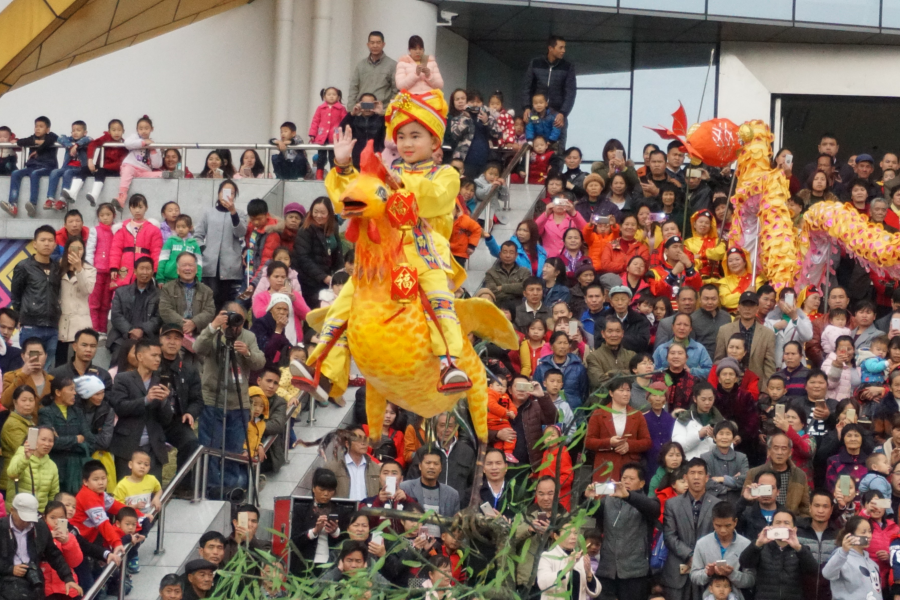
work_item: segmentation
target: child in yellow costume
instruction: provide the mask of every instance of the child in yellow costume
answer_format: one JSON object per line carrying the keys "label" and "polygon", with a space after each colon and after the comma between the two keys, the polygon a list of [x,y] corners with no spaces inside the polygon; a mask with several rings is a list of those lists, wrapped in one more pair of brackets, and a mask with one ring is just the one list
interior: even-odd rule
{"label": "child in yellow costume", "polygon": [[702,209],[695,212],[690,219],[693,235],[684,242],[685,249],[692,253],[694,257],[695,268],[700,274],[704,284],[711,283],[716,283],[721,275],[721,267],[719,263],[725,258],[726,247],[723,241],[718,239],[718,232],[714,215],[709,209]]}
{"label": "child in yellow costume", "polygon": [[764,277],[758,274],[755,282],[752,282],[752,265],[749,254],[743,249],[733,247],[728,250],[723,268],[724,275],[718,282],[721,306],[733,315],[737,310],[740,297],[745,291],[755,291],[766,282]]}
{"label": "child in yellow costume", "polygon": [[[454,307],[454,298],[450,283],[452,279],[455,289],[464,279],[465,273],[451,257],[448,241],[453,225],[453,210],[459,190],[459,173],[449,165],[435,165],[432,156],[443,140],[448,108],[441,91],[435,90],[422,94],[412,94],[404,90],[397,95],[385,111],[386,135],[396,143],[400,158],[393,163],[390,171],[402,190],[415,196],[418,208],[419,226],[414,228],[405,248],[406,259],[417,270],[419,282],[438,320],[437,326],[429,317],[429,329],[433,352],[441,358],[441,384],[438,390],[449,394],[464,391],[472,386],[468,376],[454,365],[462,350],[463,338]],[[351,162],[352,149],[356,143],[348,127],[343,133],[337,132],[334,139],[335,166],[325,179],[325,186],[337,212],[342,210],[341,195],[358,174]],[[332,347],[322,364],[322,376],[330,390],[313,390],[314,395],[320,396],[326,391],[331,398],[340,397],[348,384],[350,359],[345,333]],[[336,333],[348,320],[354,288],[352,279],[343,289],[333,305],[328,310],[323,328],[319,336],[320,343],[310,356],[306,364],[314,364]],[[307,370],[297,363],[292,363],[293,375],[311,379]]]}

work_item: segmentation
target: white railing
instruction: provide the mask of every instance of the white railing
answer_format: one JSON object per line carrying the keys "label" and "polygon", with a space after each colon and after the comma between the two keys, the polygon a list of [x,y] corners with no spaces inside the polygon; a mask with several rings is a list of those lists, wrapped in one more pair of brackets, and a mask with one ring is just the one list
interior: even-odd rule
{"label": "white railing", "polygon": [[[260,150],[264,152],[265,176],[269,177],[271,170],[271,158],[273,150],[280,151],[276,145],[268,143],[221,144],[203,143],[154,143],[144,148],[163,150],[176,149],[181,153],[181,162],[184,166],[187,162],[188,150]],[[20,150],[17,160],[18,169],[24,167],[30,147],[21,147],[13,142],[0,142],[0,149],[15,149]],[[121,142],[109,142],[97,149],[92,157],[96,165],[103,166],[105,148],[125,148],[125,144]],[[334,150],[334,145],[304,144],[290,144],[288,148],[296,150]],[[240,169],[240,156],[236,160],[236,171]],[[60,150],[66,150],[61,144],[53,145]]]}

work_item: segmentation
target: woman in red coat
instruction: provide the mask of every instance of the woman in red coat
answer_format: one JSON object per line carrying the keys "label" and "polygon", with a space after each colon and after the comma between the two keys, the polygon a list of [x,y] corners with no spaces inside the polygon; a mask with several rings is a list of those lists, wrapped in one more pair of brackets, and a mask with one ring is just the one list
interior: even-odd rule
{"label": "woman in red coat", "polygon": [[641,460],[641,456],[651,448],[652,442],[645,420],[641,412],[633,409],[629,405],[631,397],[631,383],[629,379],[615,377],[608,384],[611,401],[610,405],[598,407],[590,418],[585,440],[585,448],[595,451],[593,482],[602,482],[619,479],[621,467],[627,463]]}
{"label": "woman in red coat", "polygon": [[111,286],[118,287],[127,286],[133,282],[135,261],[144,255],[152,259],[155,273],[158,266],[158,262],[163,243],[160,228],[152,221],[144,218],[148,205],[146,198],[141,194],[135,194],[130,197],[128,204],[133,218],[123,222],[114,234],[109,261]]}
{"label": "woman in red coat", "polygon": [[631,215],[625,215],[619,229],[619,237],[613,240],[604,247],[600,256],[598,274],[613,273],[621,275],[626,272],[626,268],[631,259],[636,256],[642,257],[647,265],[651,262],[647,246],[635,239],[638,228],[637,216]]}
{"label": "woman in red coat", "polygon": [[[395,404],[388,402],[385,409],[384,421],[382,425],[382,442],[390,441],[394,445],[395,451],[395,460],[405,469],[406,463],[404,453],[404,431],[395,428],[399,413],[399,409]],[[367,424],[363,424],[362,428],[367,436],[371,435]],[[373,457],[374,449],[370,446],[367,453]]]}
{"label": "woman in red coat", "polygon": [[677,234],[666,239],[663,247],[659,249],[658,265],[652,267],[650,272],[652,276],[649,287],[655,296],[664,296],[670,299],[677,311],[676,299],[678,290],[683,287],[690,287],[698,291],[703,284],[701,274],[695,270],[693,256],[685,252],[683,238]]}

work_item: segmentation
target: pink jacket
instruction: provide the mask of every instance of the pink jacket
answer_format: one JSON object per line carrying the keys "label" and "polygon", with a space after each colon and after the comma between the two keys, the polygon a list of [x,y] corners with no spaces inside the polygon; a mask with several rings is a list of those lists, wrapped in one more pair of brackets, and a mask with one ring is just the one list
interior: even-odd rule
{"label": "pink jacket", "polygon": [[[303,321],[305,317],[310,310],[301,293],[294,291],[293,296],[293,318],[298,341],[303,339]],[[253,294],[252,305],[253,316],[258,319],[263,317],[266,313],[271,297],[271,291],[268,290]]]}
{"label": "pink jacket", "polygon": [[95,267],[99,273],[108,273],[110,265],[110,253],[114,234],[111,226],[99,223],[95,226],[90,228],[86,251],[86,261]]}
{"label": "pink jacket", "polygon": [[839,327],[828,324],[823,330],[821,338],[821,343],[823,351],[827,354],[835,352],[836,348],[836,342],[837,338],[843,335],[849,336],[853,335],[850,329],[846,327]]}
{"label": "pink jacket", "polygon": [[424,74],[416,72],[417,63],[407,54],[402,56],[398,59],[395,74],[395,82],[397,89],[406,90],[412,93],[417,94],[425,93],[433,89],[442,89],[443,85],[443,80],[434,57],[429,55],[425,60],[425,66],[430,70],[430,77],[426,77]]}
{"label": "pink jacket", "polygon": [[117,280],[117,287],[129,285],[133,280],[134,262],[142,256],[149,256],[153,261],[154,273],[157,269],[159,257],[162,249],[162,236],[160,230],[153,220],[148,219],[143,222],[139,230],[135,230],[132,218],[119,225],[114,235],[110,252],[109,265],[110,272],[117,271],[121,268],[125,268],[127,272],[124,276],[119,276]]}
{"label": "pink jacket", "polygon": [[849,398],[853,396],[853,392],[860,383],[859,369],[848,364],[841,369],[832,365],[837,355],[832,351],[822,363],[822,371],[827,375],[827,398],[839,401],[845,398]]}
{"label": "pink jacket", "polygon": [[561,223],[556,223],[552,215],[545,212],[540,215],[536,220],[536,222],[541,239],[541,243],[546,251],[548,257],[555,257],[560,255],[564,248],[563,238],[566,230],[573,227],[582,230],[587,223],[580,213],[576,211],[574,215],[565,215]]}
{"label": "pink jacket", "polygon": [[309,129],[309,137],[312,143],[323,144],[332,141],[334,130],[348,113],[347,109],[337,101],[333,106],[324,101],[316,110]]}

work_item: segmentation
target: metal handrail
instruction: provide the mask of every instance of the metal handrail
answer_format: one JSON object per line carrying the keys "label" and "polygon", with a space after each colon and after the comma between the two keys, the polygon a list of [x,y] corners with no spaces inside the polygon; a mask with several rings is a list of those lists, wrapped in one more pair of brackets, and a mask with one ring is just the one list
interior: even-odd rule
{"label": "metal handrail", "polygon": [[[135,546],[132,542],[123,547],[124,552],[121,558],[122,562],[121,567],[114,562],[108,564],[95,580],[93,585],[84,594],[81,600],[95,600],[100,592],[104,589],[109,579],[119,570],[126,566],[128,552]],[[124,600],[125,594],[125,583],[126,577],[121,576],[119,582],[119,589],[118,600]]]}
{"label": "metal handrail", "polygon": [[[143,148],[165,149],[174,148],[180,151],[182,164],[186,164],[187,149],[252,149],[265,150],[265,176],[269,176],[271,172],[271,154],[273,149],[277,149],[276,145],[266,142],[267,143],[225,144],[199,143],[153,143]],[[96,164],[102,165],[105,157],[105,148],[125,148],[125,142],[110,142],[104,144],[97,149],[92,157]],[[322,150],[329,151],[334,149],[334,145],[322,144],[288,144],[288,148],[299,150]],[[1,142],[0,149],[7,148],[23,150],[29,147],[23,147],[14,142]],[[24,168],[27,152],[21,152],[18,158],[18,168]],[[57,143],[53,146],[60,149],[65,147]]]}
{"label": "metal handrail", "polygon": [[[176,474],[162,493],[160,497],[160,503],[161,507],[157,521],[157,537],[156,548],[154,553],[158,555],[164,553],[164,529],[166,508],[173,495],[175,490],[182,482],[190,471],[194,469],[199,462],[201,458],[205,453],[205,447],[199,446],[182,468]],[[196,502],[200,496],[200,477],[195,475],[194,482],[194,493],[192,502]]]}

